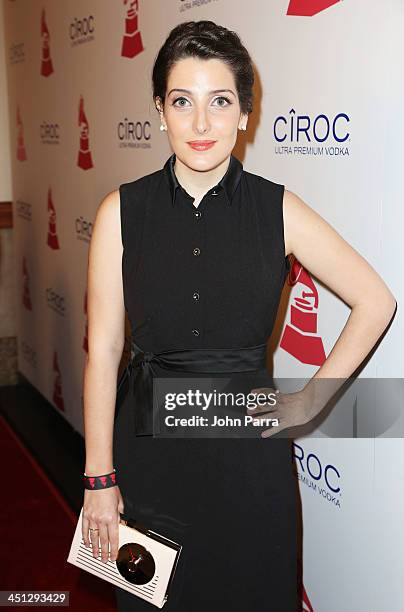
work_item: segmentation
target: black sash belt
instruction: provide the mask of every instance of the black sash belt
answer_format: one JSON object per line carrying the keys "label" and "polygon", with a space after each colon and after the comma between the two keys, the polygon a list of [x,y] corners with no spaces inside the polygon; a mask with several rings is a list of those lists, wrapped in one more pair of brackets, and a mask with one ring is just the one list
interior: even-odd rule
{"label": "black sash belt", "polygon": [[135,436],[153,435],[153,376],[157,375],[153,367],[153,363],[168,369],[181,372],[218,373],[230,373],[254,371],[265,367],[267,342],[249,347],[211,349],[207,348],[193,349],[178,349],[156,352],[144,351],[132,340],[131,360],[128,365],[129,373],[133,378],[133,399],[135,407]]}

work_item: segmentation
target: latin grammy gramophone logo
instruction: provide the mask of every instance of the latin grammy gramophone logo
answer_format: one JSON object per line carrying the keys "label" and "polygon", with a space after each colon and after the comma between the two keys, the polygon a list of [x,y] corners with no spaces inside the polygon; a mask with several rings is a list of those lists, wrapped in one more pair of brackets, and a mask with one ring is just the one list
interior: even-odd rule
{"label": "latin grammy gramophone logo", "polygon": [[32,312],[32,305],[30,293],[30,281],[28,269],[26,259],[23,255],[22,264],[23,288],[22,301],[24,308]]}
{"label": "latin grammy gramophone logo", "polygon": [[133,58],[144,50],[141,34],[138,28],[139,0],[124,0],[124,5],[128,5],[125,20],[125,32],[123,36],[121,52],[121,57]]}
{"label": "latin grammy gramophone logo", "polygon": [[50,36],[48,28],[46,23],[45,16],[45,11],[43,8],[41,19],[41,27],[42,49],[41,69],[40,72],[41,75],[47,77],[51,75],[54,71],[50,51]]}
{"label": "latin grammy gramophone logo", "polygon": [[312,16],[319,13],[340,2],[342,0],[290,0],[289,5],[287,11],[287,15],[302,16]]}
{"label": "latin grammy gramophone logo", "polygon": [[302,612],[314,612],[314,610],[312,606],[305,588],[303,584],[302,589]]}
{"label": "latin grammy gramophone logo", "polygon": [[78,154],[77,164],[81,169],[86,170],[93,168],[93,163],[90,149],[89,144],[89,125],[84,109],[84,101],[83,96],[80,96],[78,122],[80,133],[79,153]]}
{"label": "latin grammy gramophone logo", "polygon": [[50,248],[55,249],[60,249],[57,233],[56,220],[56,211],[52,199],[51,189],[49,186],[48,193],[48,201],[47,205],[48,215],[48,227],[47,244]]}
{"label": "latin grammy gramophone logo", "polygon": [[311,277],[297,259],[295,258],[291,267],[287,283],[291,286],[299,286],[300,294],[294,295],[290,310],[290,320],[285,326],[279,346],[302,363],[312,365],[321,366],[324,362],[326,358],[322,339],[318,334],[318,325],[319,295],[316,287]]}
{"label": "latin grammy gramophone logo", "polygon": [[62,381],[61,374],[58,362],[57,352],[54,350],[53,365],[53,371],[55,375],[54,379],[53,396],[52,398],[54,403],[61,411],[65,411],[64,404],[62,389]]}
{"label": "latin grammy gramophone logo", "polygon": [[27,159],[24,141],[24,130],[20,112],[18,104],[17,107],[16,119],[17,123],[17,161],[24,161]]}

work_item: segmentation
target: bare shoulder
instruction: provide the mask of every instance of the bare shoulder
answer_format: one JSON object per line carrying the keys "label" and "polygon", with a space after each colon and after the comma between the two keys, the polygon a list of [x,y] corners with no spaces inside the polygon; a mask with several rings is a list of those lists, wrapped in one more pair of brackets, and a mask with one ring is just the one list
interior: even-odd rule
{"label": "bare shoulder", "polygon": [[112,221],[118,216],[119,219],[120,205],[120,198],[119,189],[116,189],[108,193],[107,193],[101,201],[98,207],[96,216],[104,220],[108,219]]}
{"label": "bare shoulder", "polygon": [[377,302],[377,299],[394,304],[395,300],[386,284],[369,262],[350,244],[343,237],[333,226],[300,197],[296,194],[285,189],[283,200],[285,246],[286,254],[292,253],[303,267],[332,290],[351,306],[361,302],[365,296],[372,296]]}
{"label": "bare shoulder", "polygon": [[319,226],[323,224],[323,230],[327,224],[325,219],[323,218],[300,197],[293,192],[285,188],[283,199],[283,211],[285,231],[285,246],[287,255],[294,253],[296,256],[297,241],[301,240],[305,233],[315,233]]}
{"label": "bare shoulder", "polygon": [[[319,240],[323,243],[328,241],[328,244],[343,249],[347,255],[348,244],[331,224],[297,194],[285,188],[283,200],[283,210],[285,230],[285,245],[288,256],[291,252],[299,258],[299,255],[305,259],[308,252],[315,254],[313,248]],[[313,263],[313,257],[310,262]]]}
{"label": "bare shoulder", "polygon": [[92,236],[92,241],[98,241],[102,234],[102,241],[108,241],[111,245],[114,241],[117,245],[121,240],[120,200],[119,189],[115,189],[104,196],[97,209]]}

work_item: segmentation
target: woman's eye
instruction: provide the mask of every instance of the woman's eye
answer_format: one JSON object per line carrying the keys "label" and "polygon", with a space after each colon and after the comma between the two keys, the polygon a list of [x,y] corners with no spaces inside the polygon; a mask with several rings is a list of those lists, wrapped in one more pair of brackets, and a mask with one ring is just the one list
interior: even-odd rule
{"label": "woman's eye", "polygon": [[[224,96],[220,96],[216,98],[215,98],[213,102],[218,104],[215,104],[222,107],[224,107],[231,104],[232,103],[230,99]],[[181,107],[185,107],[187,105],[188,101],[186,98],[182,97],[177,97],[173,102],[173,106]]]}
{"label": "woman's eye", "polygon": [[182,107],[185,105],[183,104],[179,104],[177,105],[177,102],[183,102],[181,101],[187,102],[187,100],[183,97],[178,97],[180,98],[175,99],[173,103],[173,107],[174,106],[176,105]]}
{"label": "woman's eye", "polygon": [[231,102],[227,97],[221,96],[217,98],[216,97],[215,101],[223,101],[226,103],[224,104],[222,103],[218,105],[220,106],[228,106],[226,105],[231,104]]}

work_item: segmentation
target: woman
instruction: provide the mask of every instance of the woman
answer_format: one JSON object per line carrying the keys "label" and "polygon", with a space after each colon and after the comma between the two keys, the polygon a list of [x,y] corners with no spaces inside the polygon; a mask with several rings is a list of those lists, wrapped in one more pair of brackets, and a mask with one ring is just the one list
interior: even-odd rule
{"label": "woman", "polygon": [[[241,162],[231,154],[240,130],[245,130],[252,107],[253,70],[250,57],[236,33],[209,21],[183,23],[174,28],[158,53],[153,70],[153,98],[174,153],[160,170],[123,185],[105,197],[97,212],[90,249],[88,279],[89,349],[84,382],[86,459],[86,475],[97,476],[116,471],[116,484],[84,493],[83,539],[105,561],[117,559],[119,511],[184,545],[165,609],[178,611],[267,609],[294,612],[298,607],[296,482],[292,472],[291,445],[287,436],[269,440],[261,439],[288,427],[309,422],[322,409],[328,397],[315,394],[310,384],[298,393],[282,394],[274,411],[280,422],[278,428],[265,428],[260,438],[165,438],[152,436],[150,396],[151,360],[154,374],[160,377],[206,376],[206,371],[232,377],[245,391],[271,389],[271,380],[265,366],[265,347],[274,323],[291,252],[311,272],[353,308],[350,317],[328,359],[312,379],[346,379],[358,367],[390,321],[397,302],[379,275],[327,222],[284,186],[243,170]],[[116,378],[124,344],[125,308],[130,318],[136,366],[130,369],[115,422]],[[150,610],[153,606],[117,587],[118,610]],[[177,351],[183,356],[184,368],[171,366],[163,351]],[[210,359],[209,369],[201,369],[200,348]],[[227,360],[235,369],[218,366]]]}

